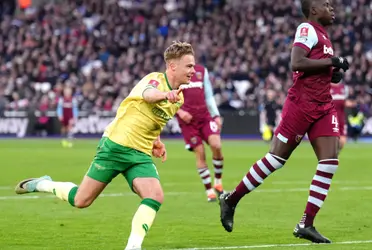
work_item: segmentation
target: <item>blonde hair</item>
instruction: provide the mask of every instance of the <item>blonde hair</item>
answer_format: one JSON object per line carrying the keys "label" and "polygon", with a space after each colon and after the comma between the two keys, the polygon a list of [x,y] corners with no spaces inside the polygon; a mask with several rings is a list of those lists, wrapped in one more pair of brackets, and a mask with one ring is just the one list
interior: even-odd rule
{"label": "blonde hair", "polygon": [[171,45],[165,50],[164,55],[164,59],[166,63],[173,59],[179,59],[185,55],[194,55],[194,51],[191,45],[191,44],[184,42],[177,41],[173,41]]}

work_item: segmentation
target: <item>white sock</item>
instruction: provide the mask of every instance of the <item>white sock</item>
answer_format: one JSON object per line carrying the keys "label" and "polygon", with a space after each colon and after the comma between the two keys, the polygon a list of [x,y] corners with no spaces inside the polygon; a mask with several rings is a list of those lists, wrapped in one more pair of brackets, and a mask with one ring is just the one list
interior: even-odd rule
{"label": "white sock", "polygon": [[132,229],[125,250],[128,250],[141,249],[142,243],[156,216],[157,212],[152,208],[145,204],[141,204],[139,207],[132,220]]}
{"label": "white sock", "polygon": [[41,181],[37,183],[36,188],[37,191],[41,192],[45,192],[52,193],[53,187],[53,181],[47,180],[41,180]]}
{"label": "white sock", "polygon": [[131,233],[126,247],[125,250],[130,250],[141,249],[141,247],[143,240],[143,236],[138,235]]}
{"label": "white sock", "polygon": [[214,185],[218,185],[222,184],[222,179],[220,178],[215,178],[214,181]]}
{"label": "white sock", "polygon": [[214,189],[211,188],[211,189],[206,190],[206,194],[208,195],[213,194],[215,194]]}
{"label": "white sock", "polygon": [[61,199],[61,200],[68,201],[68,196],[71,189],[77,186],[76,184],[69,182],[56,182],[48,180],[43,180],[39,182],[38,182],[36,186],[36,190],[40,192],[54,193],[57,197]]}

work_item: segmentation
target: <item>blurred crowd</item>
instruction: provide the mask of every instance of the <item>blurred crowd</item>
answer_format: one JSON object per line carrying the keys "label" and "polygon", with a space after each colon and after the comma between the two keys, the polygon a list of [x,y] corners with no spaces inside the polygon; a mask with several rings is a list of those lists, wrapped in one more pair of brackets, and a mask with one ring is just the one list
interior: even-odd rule
{"label": "blurred crowd", "polygon": [[[27,8],[15,14],[10,8],[0,12],[0,110],[25,110],[43,105],[51,109],[55,109],[57,99],[65,87],[72,87],[79,102],[79,108],[86,111],[115,110],[137,81],[147,73],[164,70],[163,51],[174,40],[182,40],[190,42],[194,46],[197,61],[209,69],[217,103],[221,109],[258,109],[265,99],[265,93],[270,89],[275,91],[275,100],[281,105],[292,82],[292,74],[289,69],[290,51],[296,27],[302,20],[299,0],[161,0],[66,0],[61,4],[48,3],[40,7]],[[358,100],[368,115],[371,107],[372,67],[372,3],[368,0],[332,0],[336,13],[336,24],[328,31],[333,41],[336,55],[347,56],[352,66],[346,74],[344,81],[351,88],[351,97]]]}

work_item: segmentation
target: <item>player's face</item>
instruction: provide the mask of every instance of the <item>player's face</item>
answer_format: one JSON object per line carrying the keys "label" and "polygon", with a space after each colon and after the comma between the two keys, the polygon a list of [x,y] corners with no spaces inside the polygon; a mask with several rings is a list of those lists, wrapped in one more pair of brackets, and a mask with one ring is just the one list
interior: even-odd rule
{"label": "player's face", "polygon": [[64,89],[64,96],[67,97],[71,97],[72,93],[72,90],[68,88]]}
{"label": "player's face", "polygon": [[176,78],[177,78],[177,82],[181,84],[186,84],[190,83],[191,79],[191,78],[195,72],[194,65],[195,67],[195,60],[193,55],[185,55],[175,62],[175,69],[174,67]]}
{"label": "player's face", "polygon": [[317,4],[317,13],[319,21],[323,26],[327,26],[333,24],[335,17],[335,15],[331,0],[319,0]]}

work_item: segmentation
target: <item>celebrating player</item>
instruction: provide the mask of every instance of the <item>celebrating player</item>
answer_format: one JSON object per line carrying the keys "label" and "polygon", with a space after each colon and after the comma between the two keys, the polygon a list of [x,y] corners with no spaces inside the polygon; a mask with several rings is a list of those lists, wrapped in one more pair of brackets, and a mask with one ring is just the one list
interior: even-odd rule
{"label": "celebrating player", "polygon": [[144,238],[150,228],[163,201],[163,193],[156,167],[152,160],[151,155],[160,158],[165,161],[167,157],[165,146],[160,140],[159,136],[163,127],[172,118],[183,103],[184,97],[178,86],[189,83],[194,71],[195,62],[193,49],[189,43],[175,42],[163,53],[166,64],[166,73],[153,72],[147,75],[134,87],[128,97],[124,99],[117,111],[115,119],[108,125],[98,146],[96,155],[87,173],[79,187],[70,182],[55,182],[48,176],[23,180],[17,185],[15,190],[17,194],[36,192],[44,192],[53,193],[59,198],[78,208],[84,208],[90,206],[111,180],[119,174],[124,175],[131,189],[143,199],[132,221],[132,229],[125,250],[140,249]]}
{"label": "celebrating player", "polygon": [[197,169],[200,176],[205,187],[208,201],[216,201],[216,195],[211,185],[211,181],[210,172],[207,166],[203,141],[209,144],[212,152],[215,178],[214,179],[214,189],[219,195],[223,193],[222,179],[223,157],[221,150],[221,140],[220,136],[221,122],[220,115],[215,101],[213,96],[213,92],[207,69],[200,65],[196,65],[195,68],[196,73],[193,76],[189,85],[182,86],[185,102],[181,109],[177,110],[177,118],[180,125],[187,149],[191,151],[195,152]]}
{"label": "celebrating player", "polygon": [[340,152],[343,148],[347,141],[347,127],[345,111],[345,107],[352,107],[356,105],[356,103],[355,102],[348,99],[348,89],[346,85],[342,84],[336,84],[332,83],[331,86],[331,93],[334,105],[337,112],[337,118],[339,123],[338,127],[340,128],[339,151]]}
{"label": "celebrating player", "polygon": [[342,77],[338,69],[348,70],[349,66],[348,62],[345,58],[333,56],[332,45],[325,28],[333,23],[335,17],[333,8],[329,0],[301,0],[302,11],[308,21],[299,25],[296,32],[291,54],[291,64],[294,84],[290,89],[283,108],[282,119],[275,133],[269,153],[253,165],[243,179],[232,192],[220,196],[221,221],[224,228],[230,233],[233,229],[233,218],[236,206],[243,196],[251,192],[261,184],[266,177],[282,167],[300,142],[307,132],[318,161],[317,169],[311,184],[307,205],[302,218],[296,226],[293,234],[297,237],[306,239],[316,243],[330,243],[330,240],[320,234],[312,224],[328,193],[332,178],[338,167],[338,144],[339,130],[336,111],[333,104],[330,92],[330,81],[340,81]]}
{"label": "celebrating player", "polygon": [[63,97],[60,97],[58,101],[57,110],[57,114],[59,119],[61,123],[61,134],[63,138],[62,141],[62,146],[65,147],[72,147],[73,130],[73,126],[75,123],[78,117],[78,108],[77,101],[72,95],[72,89],[68,87],[64,89],[63,93]]}

